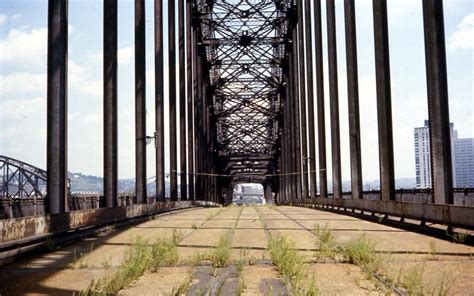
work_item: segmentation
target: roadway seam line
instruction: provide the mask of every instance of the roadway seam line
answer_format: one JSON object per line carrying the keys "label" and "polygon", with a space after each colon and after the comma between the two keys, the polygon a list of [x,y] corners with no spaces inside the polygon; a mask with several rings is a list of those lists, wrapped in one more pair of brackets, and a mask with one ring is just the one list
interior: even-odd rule
{"label": "roadway seam line", "polygon": [[[401,291],[397,287],[393,286],[389,283],[383,278],[374,273],[369,272],[357,265],[353,264],[351,265],[358,266],[364,273],[369,273],[385,286],[398,295],[405,295],[407,294]],[[290,220],[299,225],[305,230],[309,232],[316,240],[316,236],[313,232],[303,225],[295,220],[296,219],[291,218],[286,214],[277,209],[273,209],[276,211],[286,217]]]}

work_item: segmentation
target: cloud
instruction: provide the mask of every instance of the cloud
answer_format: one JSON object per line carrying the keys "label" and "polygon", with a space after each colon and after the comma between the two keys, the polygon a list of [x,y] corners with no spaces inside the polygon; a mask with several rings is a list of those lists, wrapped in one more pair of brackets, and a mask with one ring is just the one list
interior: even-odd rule
{"label": "cloud", "polygon": [[9,94],[10,95],[15,95],[19,93],[46,93],[46,86],[47,78],[45,73],[32,73],[17,72],[4,75],[0,75],[0,88],[3,95]]}
{"label": "cloud", "polygon": [[457,30],[451,36],[449,40],[449,48],[453,50],[460,49],[474,49],[474,12],[465,17],[457,26]]}
{"label": "cloud", "polygon": [[21,20],[23,16],[20,14],[15,14],[11,16],[9,16],[6,14],[0,14],[0,26],[4,25],[5,24],[9,21],[14,22]]}
{"label": "cloud", "polygon": [[98,96],[102,96],[103,92],[103,84],[102,79],[93,79],[90,74],[88,67],[71,60],[68,63],[68,73],[69,71],[68,82],[70,87],[73,91],[78,92],[84,94]]}
{"label": "cloud", "polygon": [[4,68],[8,68],[12,71],[18,70],[18,67],[26,67],[30,70],[45,70],[47,63],[47,28],[39,28],[26,31],[19,29],[14,29],[10,30],[6,37],[0,40],[0,62]]}
{"label": "cloud", "polygon": [[129,47],[119,48],[117,54],[118,64],[121,65],[129,65],[132,63],[134,56],[134,46],[127,46]]}
{"label": "cloud", "polygon": [[0,14],[0,26],[6,23],[8,18],[8,16],[4,14]]}

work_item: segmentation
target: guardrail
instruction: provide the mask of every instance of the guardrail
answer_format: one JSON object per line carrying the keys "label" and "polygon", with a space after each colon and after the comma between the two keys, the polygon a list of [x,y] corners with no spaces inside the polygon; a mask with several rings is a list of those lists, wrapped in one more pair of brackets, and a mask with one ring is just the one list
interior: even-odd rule
{"label": "guardrail", "polygon": [[437,204],[404,202],[394,201],[369,200],[365,199],[349,199],[319,198],[314,199],[304,199],[285,202],[283,204],[295,206],[330,208],[345,211],[349,209],[376,214],[380,214],[398,217],[405,219],[411,219],[438,224],[469,229],[474,229],[474,207],[461,206]]}
{"label": "guardrail", "polygon": [[50,215],[0,220],[0,250],[7,248],[11,248],[17,245],[22,244],[27,240],[45,239],[43,238],[53,235],[58,235],[76,230],[79,230],[91,227],[97,227],[135,219],[154,215],[169,211],[189,208],[199,206],[218,206],[218,204],[202,201],[176,201],[174,202],[164,202],[148,204],[141,204],[111,208],[105,208],[82,210]]}

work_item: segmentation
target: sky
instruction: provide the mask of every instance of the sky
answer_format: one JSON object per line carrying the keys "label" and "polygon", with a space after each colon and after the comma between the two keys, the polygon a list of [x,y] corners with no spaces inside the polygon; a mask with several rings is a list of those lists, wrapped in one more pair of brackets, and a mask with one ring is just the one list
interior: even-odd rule
{"label": "sky", "polygon": [[[0,0],[0,153],[46,169],[46,92],[47,0]],[[68,171],[99,176],[103,176],[102,119],[102,80],[103,0],[69,0],[68,102],[69,106],[68,144]],[[396,178],[415,178],[413,129],[423,125],[427,115],[426,80],[421,0],[388,0],[388,13],[390,46],[395,168]],[[474,137],[474,91],[473,87],[474,35],[474,2],[467,0],[444,0],[450,114],[450,118],[461,137]],[[364,180],[377,180],[379,175],[372,6],[372,0],[356,0],[356,12],[359,71],[363,176]],[[133,178],[135,173],[134,156],[134,38],[133,33],[134,13],[132,0],[119,0],[118,87],[119,178]],[[341,130],[342,178],[349,181],[350,177],[346,71],[343,8],[343,0],[336,0],[340,118]],[[154,135],[154,113],[153,0],[146,0],[147,74],[147,135]],[[324,64],[326,87],[326,116],[328,163],[328,176],[331,177],[327,53],[325,8],[323,3]],[[154,176],[155,165],[154,148],[152,144],[147,146],[148,176]],[[168,91],[165,87],[165,110],[168,110]],[[168,58],[165,43],[165,65]],[[168,78],[165,68],[165,85]],[[165,41],[167,31],[165,18]],[[165,111],[165,122],[169,119]],[[170,166],[166,161],[166,172]],[[164,140],[170,140],[167,133]]]}

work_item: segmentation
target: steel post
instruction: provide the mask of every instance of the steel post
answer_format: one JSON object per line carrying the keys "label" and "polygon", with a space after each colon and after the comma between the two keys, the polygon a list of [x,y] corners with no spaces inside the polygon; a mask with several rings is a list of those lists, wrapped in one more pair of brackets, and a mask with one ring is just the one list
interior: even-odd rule
{"label": "steel post", "polygon": [[306,63],[307,95],[308,123],[308,136],[309,152],[308,156],[309,164],[309,180],[310,194],[311,198],[315,198],[317,193],[316,183],[317,185],[316,162],[315,137],[314,101],[313,72],[313,56],[312,33],[312,25],[311,20],[312,16],[311,9],[312,0],[304,0],[305,37],[306,49]]}
{"label": "steel post", "polygon": [[104,195],[106,207],[116,207],[118,202],[117,199],[118,165],[117,120],[117,48],[118,44],[117,33],[118,22],[117,13],[118,5],[117,0],[106,0],[104,3],[104,48],[103,56],[104,62],[104,100],[103,104],[104,136]]}
{"label": "steel post", "polygon": [[291,50],[289,50],[289,69],[288,74],[289,79],[288,81],[289,89],[287,100],[288,123],[289,157],[288,175],[289,195],[289,200],[295,199],[297,194],[296,179],[294,174],[296,171],[296,147],[295,124],[294,118],[295,112],[295,107],[294,103],[296,86],[295,85],[295,70],[294,63],[293,44],[291,44]]}
{"label": "steel post", "polygon": [[163,0],[155,0],[155,125],[156,133],[155,131],[156,165],[156,200],[160,202],[165,202],[165,169],[164,146],[164,76],[163,32]]}
{"label": "steel post", "polygon": [[192,16],[192,0],[186,0],[186,67],[187,99],[187,112],[188,120],[187,118],[188,130],[187,128],[188,136],[187,140],[188,142],[188,175],[188,183],[189,199],[192,200],[194,199],[194,161],[194,133],[193,135],[194,127],[194,115],[193,99],[195,98],[195,94],[193,93],[195,80],[196,79],[193,74],[193,67],[196,67],[193,63],[193,47],[192,45],[194,41],[193,37]]}
{"label": "steel post", "polygon": [[331,136],[332,164],[332,173],[333,195],[334,198],[342,198],[341,164],[340,130],[339,113],[338,83],[337,54],[336,27],[335,10],[335,0],[327,0],[326,4],[327,12],[328,56],[328,64],[330,107]]}
{"label": "steel post", "polygon": [[301,139],[300,102],[301,94],[299,86],[299,79],[302,79],[299,76],[299,67],[301,66],[298,62],[298,41],[297,28],[296,23],[292,30],[293,46],[293,75],[294,95],[292,99],[293,103],[293,114],[294,148],[295,153],[294,166],[294,178],[296,194],[293,198],[300,199],[302,195],[302,185],[301,172],[302,174],[301,165],[302,160],[301,153]]}
{"label": "steel post", "polygon": [[430,137],[433,197],[434,203],[441,204],[453,204],[453,190],[451,144],[450,124],[449,115],[449,104],[446,59],[445,36],[444,24],[443,1],[435,0],[423,0],[424,29],[425,39],[426,66],[429,119],[430,125]]}
{"label": "steel post", "polygon": [[67,148],[67,64],[68,42],[68,0],[49,0],[48,5],[48,57],[47,80],[47,175],[48,179],[47,186],[47,190],[49,213],[53,214],[66,212],[67,208]]}
{"label": "steel post", "polygon": [[187,101],[186,94],[186,75],[185,38],[185,9],[184,0],[178,0],[178,29],[179,37],[178,35],[179,55],[179,93],[180,135],[180,192],[181,200],[187,200],[187,143],[187,137],[186,133],[187,129],[186,122],[186,105]]}
{"label": "steel post", "polygon": [[308,155],[307,127],[306,104],[306,86],[310,86],[305,76],[306,72],[305,53],[305,43],[304,26],[305,22],[303,8],[303,0],[298,0],[298,23],[297,27],[298,33],[298,55],[299,77],[300,106],[300,120],[301,142],[301,154],[300,163],[302,163],[301,177],[302,179],[302,195],[305,199],[309,196],[308,183],[308,163],[307,159]]}
{"label": "steel post", "polygon": [[346,48],[347,79],[348,95],[349,126],[350,148],[351,178],[351,186],[352,198],[359,199],[363,199],[362,192],[362,174],[361,151],[360,126],[359,99],[358,74],[357,48],[356,29],[356,25],[355,4],[354,0],[344,0],[345,26]]}
{"label": "steel post", "polygon": [[176,106],[176,64],[175,23],[175,0],[170,0],[168,3],[168,33],[169,37],[168,41],[169,49],[169,127],[170,149],[170,200],[176,201],[178,196],[177,195],[177,139]]}
{"label": "steel post", "polygon": [[316,74],[317,108],[318,135],[319,175],[320,197],[327,198],[327,178],[326,143],[325,118],[324,90],[323,47],[321,23],[321,0],[314,0],[314,18],[315,40],[315,58]]}
{"label": "steel post", "polygon": [[386,0],[373,0],[374,32],[375,54],[376,76],[377,102],[378,127],[379,133],[379,150],[381,193],[381,200],[394,200],[395,196],[394,192],[395,188],[394,165],[393,146],[391,95],[390,70],[389,45],[387,15],[387,4]]}
{"label": "steel post", "polygon": [[135,0],[135,133],[136,141],[135,145],[136,179],[136,199],[138,204],[147,202],[146,163],[146,77],[146,60],[145,49],[146,45],[145,36],[145,0]]}

